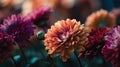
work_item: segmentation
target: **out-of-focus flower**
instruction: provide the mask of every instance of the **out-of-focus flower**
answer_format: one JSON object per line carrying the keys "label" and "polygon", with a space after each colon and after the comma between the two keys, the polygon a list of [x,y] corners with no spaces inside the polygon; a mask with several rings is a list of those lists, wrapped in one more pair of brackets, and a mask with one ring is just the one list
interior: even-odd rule
{"label": "out-of-focus flower", "polygon": [[120,25],[119,20],[120,22],[120,8],[114,8],[110,13],[114,14],[116,19],[117,25]]}
{"label": "out-of-focus flower", "polygon": [[[38,32],[44,32],[44,30],[43,29],[38,27],[35,25],[33,25],[34,29],[34,35],[30,37],[30,39],[28,40],[32,41],[36,41],[37,39],[37,42],[39,38],[36,37]],[[44,39],[44,36],[43,37]]]}
{"label": "out-of-focus flower", "polygon": [[68,9],[72,8],[76,3],[76,0],[59,0],[59,2],[63,8]]}
{"label": "out-of-focus flower", "polygon": [[84,50],[83,46],[87,44],[88,40],[87,35],[88,37],[88,33],[86,33],[84,26],[85,25],[81,25],[79,21],[78,23],[74,18],[73,20],[68,19],[66,20],[57,21],[55,24],[56,25],[51,26],[51,29],[48,29],[48,31],[45,35],[45,39],[44,41],[46,48],[47,51],[48,49],[48,55],[49,53],[52,58],[55,54],[60,54],[61,58],[64,62],[67,61],[68,58],[70,58],[70,55],[75,51],[73,50],[82,51]]}
{"label": "out-of-focus flower", "polygon": [[110,27],[114,27],[116,24],[115,20],[116,22],[115,17],[112,13],[108,13],[107,11],[101,9],[101,10],[98,11],[93,13],[89,16],[88,17],[85,23],[85,27],[86,26],[88,31],[91,31],[89,30],[94,29],[102,26],[102,27],[106,26]]}
{"label": "out-of-focus flower", "polygon": [[87,45],[83,46],[85,47],[85,51],[84,51],[79,54],[79,58],[83,58],[92,59],[94,57],[98,57],[102,55],[101,52],[102,49],[105,44],[104,37],[107,32],[108,32],[108,28],[98,28],[93,30],[89,33],[88,40],[89,41]]}
{"label": "out-of-focus flower", "polygon": [[0,4],[2,7],[11,6],[13,1],[9,0],[0,0]]}
{"label": "out-of-focus flower", "polygon": [[120,67],[120,26],[113,28],[110,32],[109,31],[105,37],[106,42],[104,47],[102,51],[102,52],[104,56],[109,62],[113,64],[113,67]]}
{"label": "out-of-focus flower", "polygon": [[11,37],[7,34],[0,30],[0,62],[3,62],[11,56],[12,52],[14,49],[14,43],[12,37]]}
{"label": "out-of-focus flower", "polygon": [[53,8],[56,6],[56,2],[59,0],[31,0],[32,4],[32,9],[34,9],[40,6],[45,5],[50,7]]}
{"label": "out-of-focus flower", "polygon": [[30,13],[24,17],[25,22],[27,20],[31,20],[35,25],[36,23],[36,25],[40,23],[38,22],[47,21],[48,20],[51,13],[51,9],[47,6],[42,6],[34,10]]}
{"label": "out-of-focus flower", "polygon": [[24,0],[24,2],[22,4],[22,15],[25,16],[29,13],[33,11],[31,10],[33,10],[43,5],[47,6],[53,9],[55,8],[58,3],[59,0]]}
{"label": "out-of-focus flower", "polygon": [[120,8],[116,8],[114,9],[110,12],[110,13],[114,14],[116,17],[120,16]]}
{"label": "out-of-focus flower", "polygon": [[33,31],[32,22],[30,21],[23,21],[23,18],[19,15],[11,15],[13,16],[6,18],[8,19],[5,19],[3,23],[0,27],[1,29],[10,35],[14,38],[14,42],[15,40],[21,47],[25,46],[27,45],[25,45],[30,37],[31,36],[33,35]]}

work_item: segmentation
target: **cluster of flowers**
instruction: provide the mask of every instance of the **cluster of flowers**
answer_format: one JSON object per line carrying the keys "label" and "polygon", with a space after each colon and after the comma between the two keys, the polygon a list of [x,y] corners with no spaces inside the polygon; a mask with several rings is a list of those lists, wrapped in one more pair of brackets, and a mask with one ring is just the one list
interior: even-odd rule
{"label": "cluster of flowers", "polygon": [[4,62],[4,61],[12,56],[12,51],[16,49],[15,47],[16,45],[20,47],[18,48],[21,48],[26,47],[28,43],[31,36],[34,35],[34,29],[33,25],[37,24],[36,23],[36,22],[40,22],[48,19],[50,12],[51,12],[49,7],[45,6],[42,6],[38,8],[32,12],[27,15],[28,16],[23,17],[19,14],[20,15],[14,15],[16,14],[9,16],[11,17],[9,17],[5,19],[4,20],[2,24],[0,24],[0,62]]}
{"label": "cluster of flowers", "polygon": [[[95,12],[89,16],[88,17],[86,22],[85,25],[81,24],[74,19],[72,20],[69,19],[65,20],[58,21],[53,25],[52,25],[50,29],[49,28],[46,34],[45,33],[45,38],[44,42],[46,47],[46,50],[48,50],[48,54],[52,57],[58,54],[59,54],[61,58],[64,62],[68,60],[66,59],[69,59],[71,55],[75,50],[80,52],[79,56],[77,57],[82,58],[92,59],[94,57],[103,57],[113,65],[113,67],[120,67],[120,26],[116,26],[115,28],[115,19],[114,15],[104,10],[100,10],[100,11]],[[106,22],[107,25],[102,27],[98,25],[103,24],[103,21]]]}
{"label": "cluster of flowers", "polygon": [[[120,47],[120,26],[115,27],[115,19],[114,15],[104,10],[100,10],[100,11],[95,12],[89,16],[88,17],[85,23],[85,25],[81,23],[74,19],[69,19],[58,21],[53,25],[51,27],[47,32],[44,37],[44,41],[46,48],[44,49],[48,50],[48,54],[52,57],[58,54],[59,54],[62,60],[62,61],[66,62],[74,51],[79,51],[80,53],[78,57],[80,58],[84,58],[91,59],[94,57],[102,56],[111,63],[113,64],[113,67],[120,67],[120,51],[119,53]],[[0,62],[2,62],[12,56],[12,52],[15,48],[14,47],[16,44],[17,43],[19,47],[25,47],[28,42],[29,38],[34,34],[34,30],[33,26],[34,24],[37,25],[39,21],[40,22],[46,20],[49,18],[50,10],[48,7],[42,6],[42,7],[35,10],[34,11],[23,18],[21,15],[13,15],[4,20],[2,24],[0,26]],[[101,24],[106,25],[107,26],[101,27]]]}

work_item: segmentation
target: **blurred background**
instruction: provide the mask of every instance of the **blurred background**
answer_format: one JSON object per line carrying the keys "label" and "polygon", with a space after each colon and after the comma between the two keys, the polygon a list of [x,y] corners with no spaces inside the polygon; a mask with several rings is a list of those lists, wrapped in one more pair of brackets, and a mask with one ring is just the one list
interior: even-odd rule
{"label": "blurred background", "polygon": [[[4,19],[5,18],[13,14],[22,14],[23,17],[27,15],[27,14],[31,12],[35,9],[43,5],[49,6],[52,10],[52,14],[51,14],[49,19],[48,22],[49,22],[48,25],[49,26],[53,25],[56,21],[68,18],[75,19],[79,21],[81,21],[81,23],[84,23],[87,17],[88,16],[93,12],[94,12],[100,9],[104,9],[108,11],[114,13],[117,18],[117,25],[120,25],[120,0],[0,0],[0,23],[2,23]],[[44,54],[46,54],[48,53],[43,50],[41,48],[43,47],[44,49],[44,46],[38,45],[39,44],[44,44],[39,41],[33,41],[32,44],[35,44],[31,46],[33,47],[29,47],[25,49],[26,55],[29,60],[29,61],[31,64],[29,65],[28,63],[28,67],[53,67],[48,65],[50,64],[47,62],[43,62],[47,60],[38,60],[43,58],[41,53],[39,52],[40,50],[40,48],[42,52],[43,51]],[[107,64],[109,65],[104,65],[104,61],[100,58],[95,58],[91,61],[86,60],[84,59],[80,59],[83,61],[82,63],[84,67],[111,67],[109,63]],[[78,61],[76,64],[76,60],[73,60],[75,58],[74,55],[72,55],[71,60],[65,63],[62,63],[60,59],[56,58],[58,59],[54,58],[52,61],[54,65],[54,59],[56,59],[58,61],[54,67],[74,67],[72,66],[77,67]],[[14,57],[17,62],[19,62],[21,61],[20,57],[21,58],[19,51],[20,50],[16,50],[15,52],[14,50]],[[14,67],[10,60],[5,61],[7,62],[1,63],[0,62],[0,67],[11,67],[8,65],[10,65]],[[21,62],[21,64],[25,64],[23,63]],[[23,67],[25,66],[21,66],[19,67]],[[35,51],[34,49],[35,47]],[[25,67],[27,67],[26,65]],[[72,60],[72,63],[71,62]],[[73,62],[74,61],[74,64]]]}
{"label": "blurred background", "polygon": [[[51,25],[58,20],[69,18],[73,18],[78,20],[78,21],[80,20],[83,24],[85,21],[87,16],[91,14],[93,12],[100,9],[104,9],[108,11],[114,12],[118,16],[120,12],[119,6],[120,8],[120,0],[0,0],[0,23],[2,23],[3,19],[12,14],[16,14],[20,13],[24,16],[26,15],[36,8],[40,7],[42,5],[46,5],[50,7],[50,9],[51,7],[53,11],[51,16],[49,20],[50,21],[49,25]],[[116,23],[120,24],[119,22]]]}

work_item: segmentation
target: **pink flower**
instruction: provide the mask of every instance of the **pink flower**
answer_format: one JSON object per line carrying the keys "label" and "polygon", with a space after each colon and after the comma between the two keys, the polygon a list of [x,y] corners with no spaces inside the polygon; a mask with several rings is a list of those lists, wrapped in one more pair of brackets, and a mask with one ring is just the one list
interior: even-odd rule
{"label": "pink flower", "polygon": [[113,67],[120,67],[120,26],[113,28],[110,32],[109,31],[105,37],[106,42],[104,47],[102,51],[103,54],[106,59],[111,63],[112,63]]}
{"label": "pink flower", "polygon": [[26,16],[24,18],[25,22],[27,20],[33,21],[32,22],[37,25],[38,24],[43,21],[44,21],[48,20],[51,13],[51,9],[49,7],[45,6],[40,6],[42,7],[37,8],[30,13]]}

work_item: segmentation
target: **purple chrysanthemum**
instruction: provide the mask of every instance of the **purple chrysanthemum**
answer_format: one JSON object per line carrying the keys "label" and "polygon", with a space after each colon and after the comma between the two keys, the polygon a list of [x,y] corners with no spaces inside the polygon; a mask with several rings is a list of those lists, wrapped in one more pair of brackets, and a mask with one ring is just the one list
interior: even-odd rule
{"label": "purple chrysanthemum", "polygon": [[105,42],[104,39],[105,34],[108,32],[108,28],[99,28],[92,30],[89,34],[88,39],[89,41],[87,45],[85,45],[85,48],[86,50],[80,53],[79,56],[80,58],[84,58],[91,59],[96,56],[97,57],[101,56],[101,51],[103,47]]}
{"label": "purple chrysanthemum", "polygon": [[113,64],[113,67],[120,67],[120,26],[114,28],[109,32],[108,33],[105,37],[106,42],[104,47],[102,51],[102,52],[104,56],[109,62]]}
{"label": "purple chrysanthemum", "polygon": [[34,24],[38,24],[40,22],[48,20],[51,13],[51,9],[49,7],[45,6],[42,6],[34,10],[26,16],[25,15],[24,20],[31,20]]}
{"label": "purple chrysanthemum", "polygon": [[0,27],[1,29],[10,35],[14,38],[14,42],[15,41],[19,44],[20,44],[21,47],[26,46],[25,43],[27,43],[27,42],[31,35],[32,37],[33,33],[33,29],[31,21],[24,21],[22,17],[19,15],[11,15],[13,16],[6,18],[8,19],[5,19],[3,23]]}
{"label": "purple chrysanthemum", "polygon": [[13,40],[9,35],[8,35],[2,31],[0,29],[0,62],[2,62],[9,58],[11,55],[14,48],[13,43],[14,45]]}

